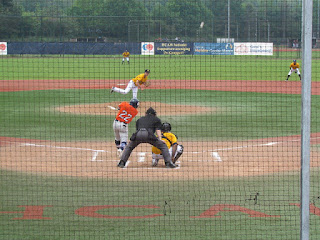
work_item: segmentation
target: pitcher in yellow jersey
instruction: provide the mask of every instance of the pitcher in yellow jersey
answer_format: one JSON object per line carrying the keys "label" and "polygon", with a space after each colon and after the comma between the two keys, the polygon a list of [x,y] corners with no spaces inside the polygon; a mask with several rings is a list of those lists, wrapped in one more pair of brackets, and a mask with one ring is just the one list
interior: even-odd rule
{"label": "pitcher in yellow jersey", "polygon": [[[183,146],[178,144],[177,139],[178,139],[176,135],[171,132],[171,124],[166,122],[162,124],[162,130],[161,128],[162,135],[162,139],[166,144],[169,150],[171,157],[173,163],[177,163],[178,158],[179,159],[183,152]],[[155,167],[157,166],[160,159],[164,159],[161,153],[161,150],[153,146],[152,149],[152,166]]]}
{"label": "pitcher in yellow jersey", "polygon": [[130,54],[126,49],[125,52],[122,53],[123,58],[122,61],[122,65],[126,59],[128,64],[129,64],[129,58]]}
{"label": "pitcher in yellow jersey", "polygon": [[301,81],[301,75],[299,70],[300,66],[299,63],[296,62],[296,60],[293,60],[292,64],[291,62],[289,69],[290,67],[290,70],[287,77],[286,81],[288,81],[289,78],[293,72],[297,73]]}
{"label": "pitcher in yellow jersey", "polygon": [[150,82],[147,80],[150,73],[150,69],[146,69],[144,73],[140,74],[131,80],[129,82],[126,88],[124,89],[113,87],[111,88],[110,93],[117,92],[122,94],[126,94],[129,93],[130,90],[132,90],[133,96],[133,98],[137,99],[138,89],[143,85],[147,86],[146,87],[150,86]]}

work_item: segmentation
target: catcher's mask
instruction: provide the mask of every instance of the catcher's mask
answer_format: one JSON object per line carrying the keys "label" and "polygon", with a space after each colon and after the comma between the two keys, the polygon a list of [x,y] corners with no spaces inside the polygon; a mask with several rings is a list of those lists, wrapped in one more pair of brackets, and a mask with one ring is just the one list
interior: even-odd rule
{"label": "catcher's mask", "polygon": [[151,107],[146,111],[146,114],[156,115],[156,111]]}
{"label": "catcher's mask", "polygon": [[171,131],[171,124],[167,122],[166,122],[162,124],[162,130],[163,132],[167,132]]}
{"label": "catcher's mask", "polygon": [[139,104],[139,100],[135,98],[134,98],[130,100],[129,104],[135,108],[138,108]]}

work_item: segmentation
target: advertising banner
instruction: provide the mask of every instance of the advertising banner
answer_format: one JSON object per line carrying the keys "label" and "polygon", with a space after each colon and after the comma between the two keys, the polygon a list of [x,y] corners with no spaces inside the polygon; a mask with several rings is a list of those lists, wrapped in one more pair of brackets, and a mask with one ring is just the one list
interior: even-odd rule
{"label": "advertising banner", "polygon": [[141,42],[141,55],[154,55],[154,42]]}
{"label": "advertising banner", "polygon": [[273,43],[253,42],[248,42],[244,43],[234,43],[234,55],[273,55]]}
{"label": "advertising banner", "polygon": [[192,54],[192,43],[187,43],[179,42],[174,43],[164,42],[156,42],[155,45],[155,54],[174,55],[181,55]]}
{"label": "advertising banner", "polygon": [[0,55],[7,55],[7,42],[0,42]]}
{"label": "advertising banner", "polygon": [[234,47],[233,43],[194,43],[194,55],[233,55],[234,53]]}

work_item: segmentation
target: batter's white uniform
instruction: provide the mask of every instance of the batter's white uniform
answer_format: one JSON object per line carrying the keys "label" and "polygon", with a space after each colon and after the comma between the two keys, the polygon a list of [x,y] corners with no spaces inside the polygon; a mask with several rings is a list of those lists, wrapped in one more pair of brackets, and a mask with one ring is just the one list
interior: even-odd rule
{"label": "batter's white uniform", "polygon": [[120,143],[123,142],[127,142],[128,140],[128,124],[127,124],[123,122],[117,121],[119,120],[114,120],[113,124],[113,128],[116,142],[117,141],[120,141]]}

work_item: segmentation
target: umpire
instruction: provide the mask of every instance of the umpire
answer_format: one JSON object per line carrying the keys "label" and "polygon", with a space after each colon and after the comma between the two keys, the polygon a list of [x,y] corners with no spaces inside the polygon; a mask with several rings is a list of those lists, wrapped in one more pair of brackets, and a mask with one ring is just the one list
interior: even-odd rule
{"label": "umpire", "polygon": [[[121,156],[120,162],[117,167],[124,168],[129,157],[131,153],[139,144],[144,143],[148,143],[160,149],[162,153],[165,163],[166,168],[176,168],[176,165],[172,163],[171,157],[167,146],[162,140],[161,132],[162,124],[160,119],[156,116],[156,112],[151,106],[146,112],[145,116],[138,119],[136,123],[136,132],[131,136],[129,144],[125,148]],[[157,137],[154,134],[156,131]]]}

